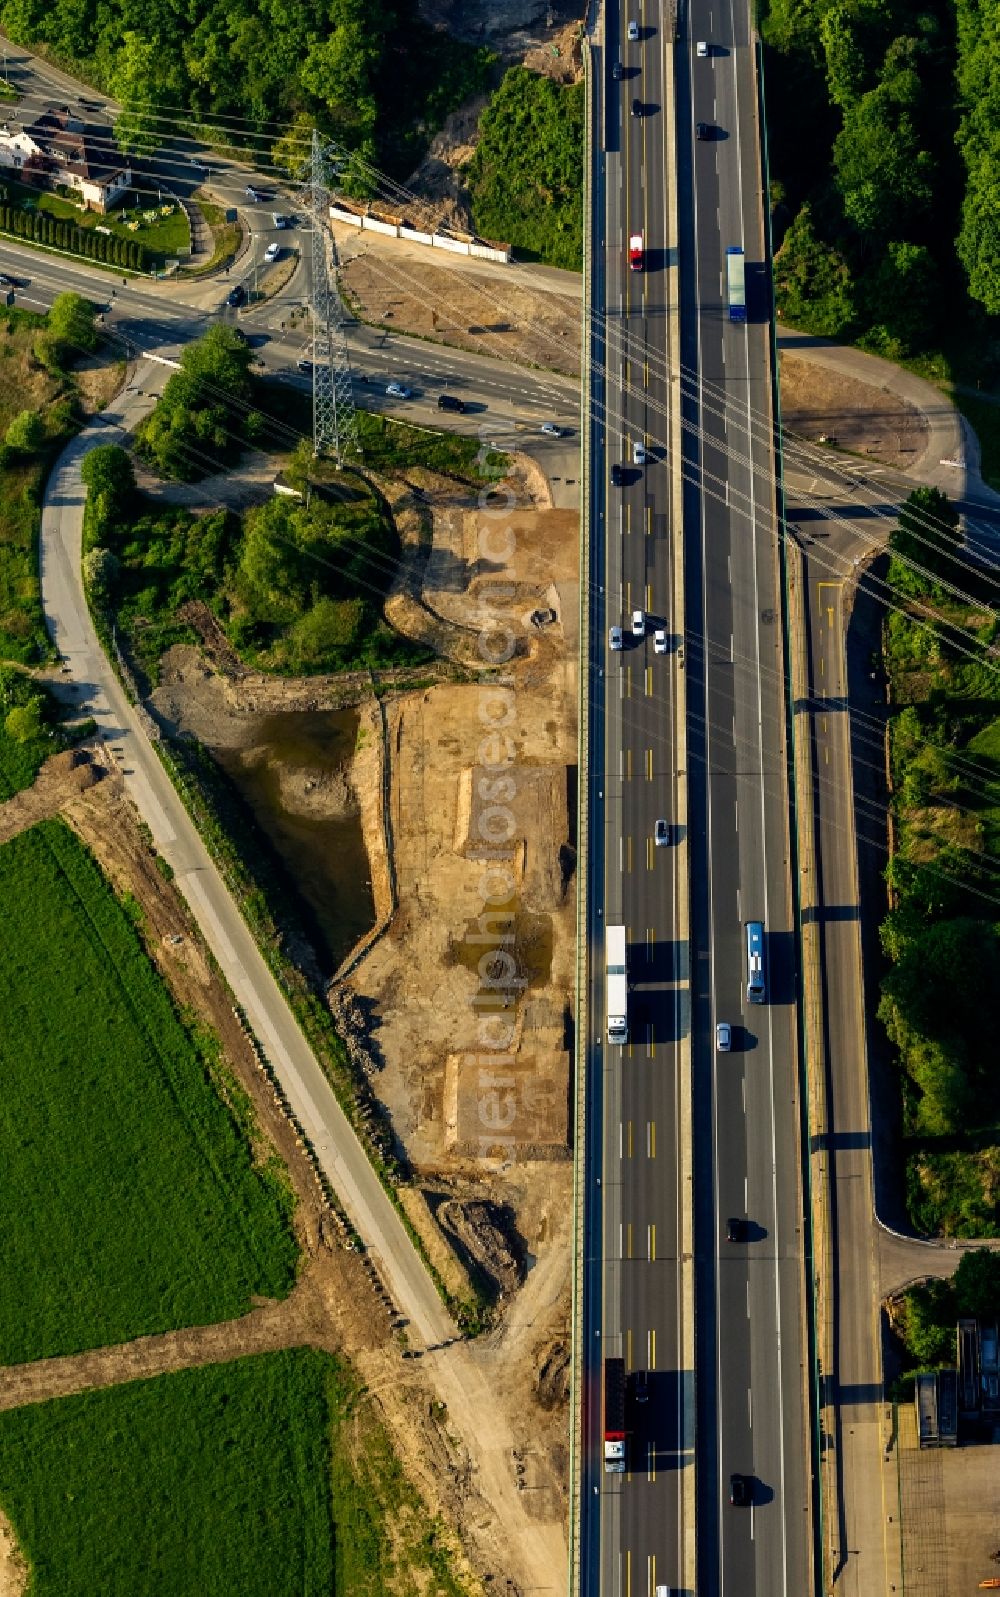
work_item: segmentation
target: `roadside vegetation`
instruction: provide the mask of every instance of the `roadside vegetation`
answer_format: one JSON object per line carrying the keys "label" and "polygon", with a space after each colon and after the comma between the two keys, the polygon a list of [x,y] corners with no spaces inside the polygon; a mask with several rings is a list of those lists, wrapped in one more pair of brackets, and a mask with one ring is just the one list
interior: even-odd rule
{"label": "roadside vegetation", "polygon": [[0,11],[4,31],[21,43],[34,46],[123,105],[115,133],[122,147],[149,154],[181,132],[189,136],[200,127],[211,141],[220,138],[212,123],[243,129],[245,142],[261,154],[274,139],[276,126],[290,129],[278,142],[275,159],[296,174],[308,154],[312,126],[338,142],[348,155],[340,180],[348,193],[373,194],[377,187],[376,167],[401,181],[411,172],[447,114],[491,82],[495,59],[488,50],[463,44],[422,20],[417,0],[305,0],[298,6],[272,5],[264,19],[252,0],[196,0],[182,12],[160,2],[146,7],[109,8],[96,0],[3,0]]}
{"label": "roadside vegetation", "polygon": [[898,1396],[909,1395],[914,1375],[920,1371],[956,1365],[957,1361],[956,1329],[959,1318],[974,1318],[986,1323],[996,1323],[1000,1318],[1000,1252],[985,1248],[962,1255],[953,1278],[924,1282],[907,1290],[893,1310],[892,1323],[902,1349],[905,1388]]}
{"label": "roadside vegetation", "polygon": [[402,1597],[462,1597],[466,1589],[453,1574],[447,1542],[438,1524],[429,1522],[363,1392],[345,1365],[322,1352],[298,1349],[197,1368],[0,1413],[0,1501],[31,1567],[31,1597],[92,1597],[95,1592],[199,1593],[199,1597],[378,1597],[390,1590]]}
{"label": "roadside vegetation", "polygon": [[1000,43],[991,13],[971,0],[933,0],[918,10],[893,0],[883,5],[842,0],[769,0],[763,21],[778,307],[787,320],[816,334],[855,340],[891,358],[928,357],[931,374],[959,377],[964,370],[993,384],[1000,373],[1000,189],[996,179],[995,132],[1000,116]]}
{"label": "roadside vegetation", "polygon": [[[890,746],[894,847],[888,870],[890,909],[882,928],[882,942],[892,967],[883,980],[879,1014],[898,1052],[902,1086],[908,1208],[912,1222],[920,1232],[970,1236],[993,1235],[1000,1223],[1000,1090],[988,1021],[1000,982],[1000,950],[994,896],[1000,848],[1000,675],[995,657],[1000,621],[986,603],[958,601],[946,588],[958,545],[958,513],[936,489],[918,489],[909,497],[891,542],[889,582],[902,600],[884,623],[884,655],[891,697]],[[976,588],[976,578],[965,567],[962,586]]]}
{"label": "roadside vegetation", "polygon": [[478,144],[467,173],[475,230],[486,238],[512,244],[522,257],[573,270],[582,270],[584,115],[584,84],[561,86],[518,65],[508,70],[480,120]]}
{"label": "roadside vegetation", "polygon": [[49,756],[66,748],[93,729],[93,722],[79,722],[72,728],[61,723],[58,705],[51,695],[26,672],[10,665],[0,665],[0,801],[32,785],[41,766]]}
{"label": "roadside vegetation", "polygon": [[85,208],[69,189],[53,193],[22,184],[0,172],[0,230],[22,240],[44,244],[107,265],[142,272],[162,268],[166,260],[177,256],[190,245],[190,228],[184,208],[171,198],[154,191],[129,190],[122,204],[105,215]]}
{"label": "roadside vegetation", "polygon": [[[84,572],[94,609],[106,632],[113,620],[147,681],[156,681],[158,659],[169,645],[193,638],[182,616],[186,601],[207,603],[242,659],[258,669],[296,676],[350,669],[418,663],[429,655],[396,632],[383,618],[382,605],[400,559],[401,544],[385,500],[360,472],[314,469],[309,444],[294,450],[287,475],[302,497],[279,496],[241,515],[221,508],[202,515],[152,502],[137,490],[131,458],[117,446],[99,446],[84,461],[83,476],[88,492],[84,534]],[[308,406],[308,397],[257,381],[251,370],[252,353],[237,331],[219,324],[183,352],[180,371],[171,377],[157,406],[140,428],[135,452],[162,476],[190,480],[236,462],[246,441],[266,445],[278,431],[284,450],[294,436],[295,405]],[[358,412],[359,460],[381,474],[418,465],[445,470],[469,483],[498,474],[507,457],[483,449],[475,440],[394,423]]]}
{"label": "roadside vegetation", "polygon": [[234,262],[240,243],[242,231],[239,221],[227,222],[225,208],[215,202],[196,194],[193,200],[210,230],[213,244],[211,257],[196,267],[182,265],[180,271],[183,276],[198,277],[207,276]]}
{"label": "roadside vegetation", "polygon": [[[0,308],[0,525],[0,658],[32,665],[54,657],[41,613],[38,568],[38,541],[42,487],[53,458],[78,427],[83,416],[81,387],[73,371],[82,357],[95,350],[97,341],[92,306],[76,294],[59,295],[48,314],[41,316],[15,308]],[[116,385],[118,368],[108,365],[109,393]]]}
{"label": "roadside vegetation", "polygon": [[4,1291],[0,1292],[0,1363],[16,1363],[123,1341],[140,1334],[226,1319],[246,1312],[255,1296],[284,1297],[295,1281],[298,1249],[290,1226],[290,1193],[282,1176],[255,1163],[249,1143],[211,1084],[218,1057],[216,1040],[183,1024],[139,940],[139,906],[118,902],[89,854],[62,821],[50,821],[17,836],[0,847],[0,919],[5,929],[0,1006],[18,1022],[3,1029],[0,1050],[4,1088],[0,1124],[5,1175],[2,1198]]}

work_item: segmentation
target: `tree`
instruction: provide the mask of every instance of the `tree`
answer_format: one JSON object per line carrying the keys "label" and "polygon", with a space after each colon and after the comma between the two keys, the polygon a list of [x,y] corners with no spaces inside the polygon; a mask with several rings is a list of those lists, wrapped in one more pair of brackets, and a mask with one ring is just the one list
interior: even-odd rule
{"label": "tree", "polygon": [[293,124],[271,147],[271,160],[274,166],[294,178],[300,178],[304,166],[310,156],[315,121],[309,114],[299,111]]}
{"label": "tree", "polygon": [[114,125],[114,136],[120,150],[126,154],[151,155],[164,139],[163,106],[170,98],[163,68],[163,52],[158,38],[145,39],[135,31],[125,31],[111,76],[111,92],[122,106]]}
{"label": "tree", "polygon": [[967,183],[962,212],[962,228],[956,243],[957,252],[967,274],[969,294],[991,315],[1000,315],[1000,175],[1000,135],[995,135],[988,150],[982,154],[966,149]]}
{"label": "tree", "polygon": [[836,248],[822,241],[817,235],[809,206],[805,204],[793,220],[775,258],[774,278],[779,314],[792,324],[812,333],[830,337],[848,336],[856,321],[855,292],[849,264]]}
{"label": "tree", "polygon": [[930,1367],[954,1363],[956,1330],[955,1295],[951,1281],[935,1280],[906,1292],[904,1300],[904,1339],[910,1355],[918,1366]]}
{"label": "tree", "polygon": [[964,1253],[953,1278],[956,1307],[959,1315],[994,1321],[1000,1318],[1000,1252],[992,1248],[984,1248]]}
{"label": "tree", "polygon": [[880,263],[864,281],[864,298],[871,324],[864,342],[879,349],[890,358],[901,359],[917,348],[924,347],[937,319],[936,310],[941,295],[938,271],[930,252],[925,246],[894,241],[888,243]]}
{"label": "tree", "polygon": [[113,589],[118,577],[120,565],[116,556],[106,548],[96,547],[89,550],[83,557],[82,570],[86,589],[93,601],[99,605],[106,601]]}
{"label": "tree", "polygon": [[42,702],[40,698],[34,697],[24,704],[16,706],[7,713],[4,723],[6,733],[12,740],[20,744],[28,743],[39,737],[42,727]]}
{"label": "tree", "polygon": [[40,448],[45,438],[45,428],[41,417],[37,411],[25,410],[18,413],[9,424],[5,436],[5,441],[7,448],[22,454],[31,454]]}
{"label": "tree", "polygon": [[922,486],[912,491],[900,508],[897,524],[890,538],[890,549],[894,557],[889,578],[908,592],[923,593],[932,585],[917,567],[925,569],[932,579],[936,576],[953,578],[962,555],[959,512],[940,489]]}
{"label": "tree", "polygon": [[935,162],[928,152],[921,150],[909,111],[899,106],[886,86],[881,86],[862,97],[845,112],[844,127],[834,142],[833,159],[836,180],[847,216],[861,232],[878,237],[898,235],[913,217],[927,209],[931,203]]}
{"label": "tree", "polygon": [[81,468],[82,481],[88,490],[84,527],[84,548],[88,549],[103,543],[122,525],[128,521],[136,497],[136,488],[133,464],[127,452],[116,445],[101,445],[90,451],[84,458]]}
{"label": "tree", "polygon": [[855,103],[865,88],[867,65],[858,34],[857,6],[850,0],[835,0],[834,4],[823,14],[819,30],[825,56],[828,91],[832,102],[845,108]]}

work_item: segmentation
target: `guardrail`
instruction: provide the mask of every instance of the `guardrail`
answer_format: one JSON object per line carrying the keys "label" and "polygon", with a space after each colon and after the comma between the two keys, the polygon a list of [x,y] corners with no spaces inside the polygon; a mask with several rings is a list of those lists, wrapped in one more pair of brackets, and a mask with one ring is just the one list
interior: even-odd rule
{"label": "guardrail", "polygon": [[581,377],[584,400],[581,433],[579,584],[580,621],[578,686],[577,933],[576,964],[574,1210],[572,1276],[568,1582],[569,1597],[579,1597],[581,1573],[580,1519],[583,1445],[583,1245],[588,1008],[588,848],[590,817],[590,567],[590,494],[591,478],[589,401],[591,378],[591,324],[588,314],[593,242],[592,220],[593,194],[591,133],[594,115],[594,69],[589,40],[583,39],[582,50],[585,81],[585,122],[583,242],[584,267]]}

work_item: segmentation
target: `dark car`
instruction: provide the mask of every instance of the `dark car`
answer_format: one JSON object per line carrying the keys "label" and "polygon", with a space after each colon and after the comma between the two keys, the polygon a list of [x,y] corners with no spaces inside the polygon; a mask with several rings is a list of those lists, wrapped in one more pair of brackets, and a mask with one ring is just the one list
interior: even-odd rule
{"label": "dark car", "polygon": [[466,409],[466,404],[458,397],[446,394],[438,396],[437,407],[440,411],[446,411],[465,414]]}
{"label": "dark car", "polygon": [[304,372],[311,373],[313,369],[313,364],[312,360],[305,358],[299,358],[296,362],[297,370]]}
{"label": "dark car", "polygon": [[246,297],[246,291],[242,284],[236,284],[230,291],[227,297],[227,304],[231,307],[238,307],[244,304]]}
{"label": "dark car", "polygon": [[732,1243],[737,1243],[746,1239],[747,1227],[744,1219],[737,1217],[729,1217],[727,1221],[727,1240]]}
{"label": "dark car", "polygon": [[613,487],[621,487],[623,480],[622,467],[615,462],[611,467],[611,483]]}
{"label": "dark car", "polygon": [[633,98],[631,108],[631,115],[637,118],[642,116],[643,112],[643,106],[642,101],[638,98]]}
{"label": "dark car", "polygon": [[709,140],[713,137],[714,129],[712,125],[704,122],[698,122],[695,129],[697,139],[702,141]]}
{"label": "dark car", "polygon": [[612,71],[612,76],[614,81],[621,81],[624,76],[624,67],[622,62],[617,61],[613,64]]}
{"label": "dark car", "polygon": [[752,1502],[752,1482],[750,1478],[742,1474],[734,1473],[730,1475],[730,1502],[732,1506],[750,1506]]}
{"label": "dark car", "polygon": [[632,1388],[634,1399],[637,1404],[645,1404],[648,1400],[649,1394],[648,1375],[646,1369],[635,1370],[632,1376]]}

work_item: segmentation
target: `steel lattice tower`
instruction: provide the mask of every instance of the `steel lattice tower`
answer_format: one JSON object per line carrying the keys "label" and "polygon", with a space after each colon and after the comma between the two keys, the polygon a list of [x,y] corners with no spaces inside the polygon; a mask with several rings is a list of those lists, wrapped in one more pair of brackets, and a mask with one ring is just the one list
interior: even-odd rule
{"label": "steel lattice tower", "polygon": [[331,452],[339,466],[343,464],[343,454],[354,432],[355,416],[351,379],[339,297],[330,284],[337,265],[335,242],[329,224],[329,204],[328,159],[315,129],[303,196],[311,221],[311,294],[313,381],[313,455]]}

